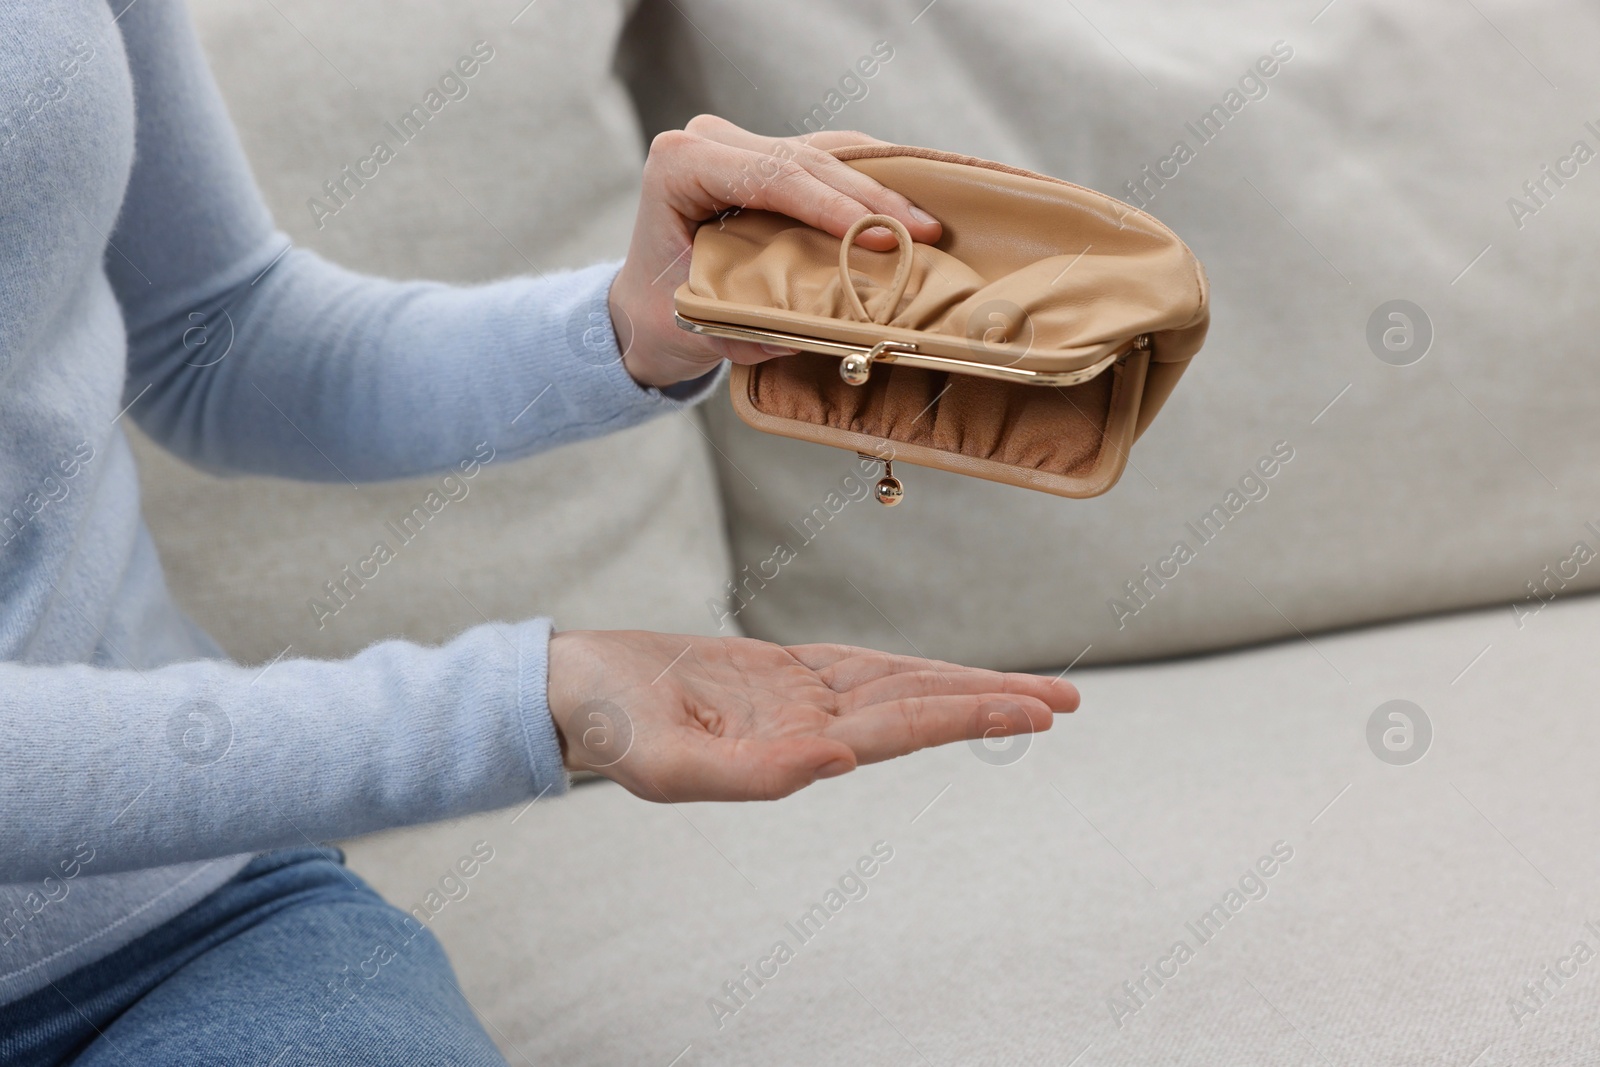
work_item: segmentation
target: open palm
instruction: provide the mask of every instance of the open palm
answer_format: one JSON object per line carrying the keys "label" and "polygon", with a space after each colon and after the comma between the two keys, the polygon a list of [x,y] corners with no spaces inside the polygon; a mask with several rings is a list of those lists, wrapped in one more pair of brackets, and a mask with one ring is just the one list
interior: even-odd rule
{"label": "open palm", "polygon": [[748,639],[696,637],[627,631],[572,631],[556,635],[551,644],[549,701],[570,769],[596,770],[646,799],[661,801],[776,799],[818,780],[934,745],[1049,729],[1054,713],[1075,710],[1079,695],[1071,683],[1031,675],[994,672],[841,645],[782,646]]}

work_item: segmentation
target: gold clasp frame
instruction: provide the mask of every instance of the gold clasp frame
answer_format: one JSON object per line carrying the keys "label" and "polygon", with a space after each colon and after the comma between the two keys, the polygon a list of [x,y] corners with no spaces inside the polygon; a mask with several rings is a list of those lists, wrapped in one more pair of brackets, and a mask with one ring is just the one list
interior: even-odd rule
{"label": "gold clasp frame", "polygon": [[916,344],[890,341],[881,341],[864,351],[853,353],[844,357],[840,364],[839,371],[841,377],[845,382],[854,386],[864,385],[869,379],[872,363],[878,361],[893,362],[893,357],[915,354],[918,350]]}
{"label": "gold clasp frame", "polygon": [[777,330],[692,319],[675,312],[676,325],[688,332],[761,344],[782,346],[818,354],[842,357],[840,373],[843,380],[853,385],[865,384],[869,380],[871,364],[880,363],[962,374],[1020,384],[1051,386],[1074,386],[1093,379],[1133,351],[1149,347],[1148,335],[1139,336],[1088,366],[1072,371],[1048,372],[922,353],[916,344],[908,342],[880,341],[870,346],[848,342],[829,340]]}

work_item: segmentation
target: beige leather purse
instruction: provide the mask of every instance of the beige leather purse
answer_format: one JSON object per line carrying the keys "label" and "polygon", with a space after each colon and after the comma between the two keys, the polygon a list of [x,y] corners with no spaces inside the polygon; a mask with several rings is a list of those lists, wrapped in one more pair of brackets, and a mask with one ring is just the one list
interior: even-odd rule
{"label": "beige leather purse", "polygon": [[[1205,338],[1209,317],[1205,274],[1188,247],[1156,219],[1111,197],[1064,181],[970,157],[904,146],[872,145],[835,149],[832,154],[935,215],[944,228],[937,245],[914,244],[901,222],[879,214],[860,220],[842,240],[784,216],[750,209],[702,225],[694,240],[689,279],[674,294],[678,324],[696,333],[801,349],[800,353],[731,371],[732,402],[740,417],[758,430],[847,449],[886,462],[876,498],[892,505],[904,494],[891,462],[903,461],[1075,498],[1105,493],[1122,475],[1131,445],[1150,423]],[[869,225],[889,227],[900,239],[897,252],[878,252],[853,245],[857,234]]]}

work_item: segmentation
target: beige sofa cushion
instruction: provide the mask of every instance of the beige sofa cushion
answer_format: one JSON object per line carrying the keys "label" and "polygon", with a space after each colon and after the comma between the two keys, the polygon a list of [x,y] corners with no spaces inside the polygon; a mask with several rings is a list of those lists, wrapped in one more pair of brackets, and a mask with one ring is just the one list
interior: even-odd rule
{"label": "beige sofa cushion", "polygon": [[[1033,667],[1188,652],[1463,605],[1516,601],[1536,608],[1526,583],[1568,591],[1600,587],[1600,565],[1572,562],[1578,540],[1599,554],[1600,496],[1596,278],[1600,164],[1576,162],[1575,142],[1600,152],[1600,116],[1575,109],[1570,91],[1592,77],[1581,58],[1600,46],[1600,27],[1580,5],[1559,2],[1507,15],[1349,0],[1290,13],[1264,0],[1187,7],[1153,2],[1077,5],[1018,0],[866,8],[844,0],[785,6],[718,0],[647,0],[632,35],[631,71],[649,126],[672,125],[703,109],[772,135],[822,125],[1019,164],[1124,196],[1146,166],[1172,175],[1140,197],[1201,256],[1213,286],[1212,335],[1109,496],[1082,503],[898,465],[907,496],[894,512],[853,500],[809,539],[795,528],[852,472],[855,457],[748,431],[721,401],[710,408],[737,567],[756,573],[781,541],[796,553],[774,580],[754,583],[736,619],[755,635],[783,641],[841,640],[996,666]],[[1404,346],[1404,323],[1387,318],[1390,300],[1414,301],[1431,321],[1431,352],[1404,367],[1427,346],[1390,354],[1382,339]],[[863,56],[876,59],[872,78],[854,73]],[[1195,558],[1175,562],[1180,540]]]}
{"label": "beige sofa cushion", "polygon": [[[1027,747],[979,754],[962,744],[859,770],[774,804],[653,806],[607,783],[581,787],[564,800],[357,843],[351,863],[405,909],[434,900],[431,920],[511,1063],[618,1064],[695,1064],[1040,1064],[1111,1067],[1353,1064],[1566,1067],[1600,1058],[1600,914],[1594,907],[1600,810],[1592,801],[1600,719],[1591,713],[1600,664],[1592,654],[1600,597],[1549,607],[1522,631],[1499,609],[1174,663],[1074,670],[1085,706]],[[482,839],[496,852],[469,886],[441,878]],[[840,881],[881,841],[894,851],[860,886]],[[1394,699],[1413,702],[1432,724],[1425,747],[1421,719],[1372,719]],[[788,928],[817,905],[830,914],[802,940]],[[763,965],[786,940],[794,958]],[[729,997],[726,982],[744,983],[744,1004]],[[1144,985],[1136,1002],[1122,984]]]}
{"label": "beige sofa cushion", "polygon": [[[523,12],[483,0],[444,5],[360,0],[331,7],[299,0],[260,5],[201,0],[193,5],[201,33],[270,205],[294,240],[346,265],[390,276],[476,281],[529,270],[579,266],[622,254],[631,226],[643,149],[631,106],[611,72],[611,56],[627,3],[533,4]],[[266,479],[220,480],[187,468],[138,439],[146,511],[178,600],[238,659],[264,662],[292,645],[294,655],[340,656],[391,633],[434,642],[487,618],[553,614],[561,625],[713,630],[701,601],[725,580],[728,558],[705,442],[689,419],[668,417],[613,437],[521,462],[489,465],[384,574],[321,626],[309,602],[368,550],[387,520],[409,512],[435,484],[430,478],[372,486],[304,485]],[[406,111],[481,40],[495,56],[379,176],[319,229],[306,201],[381,135],[383,119]]]}

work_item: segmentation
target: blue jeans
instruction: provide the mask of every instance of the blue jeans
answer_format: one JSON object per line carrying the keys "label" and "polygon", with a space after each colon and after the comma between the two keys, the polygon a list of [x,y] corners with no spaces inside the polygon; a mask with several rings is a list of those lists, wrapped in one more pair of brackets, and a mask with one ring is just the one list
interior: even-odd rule
{"label": "blue jeans", "polygon": [[385,901],[344,866],[341,853],[329,848],[298,848],[260,855],[219,890],[162,926],[39,992],[0,1008],[0,1064],[144,1065],[257,1064],[267,1067],[340,1064],[403,1065],[505,1065],[460,992],[442,948],[427,929]]}

